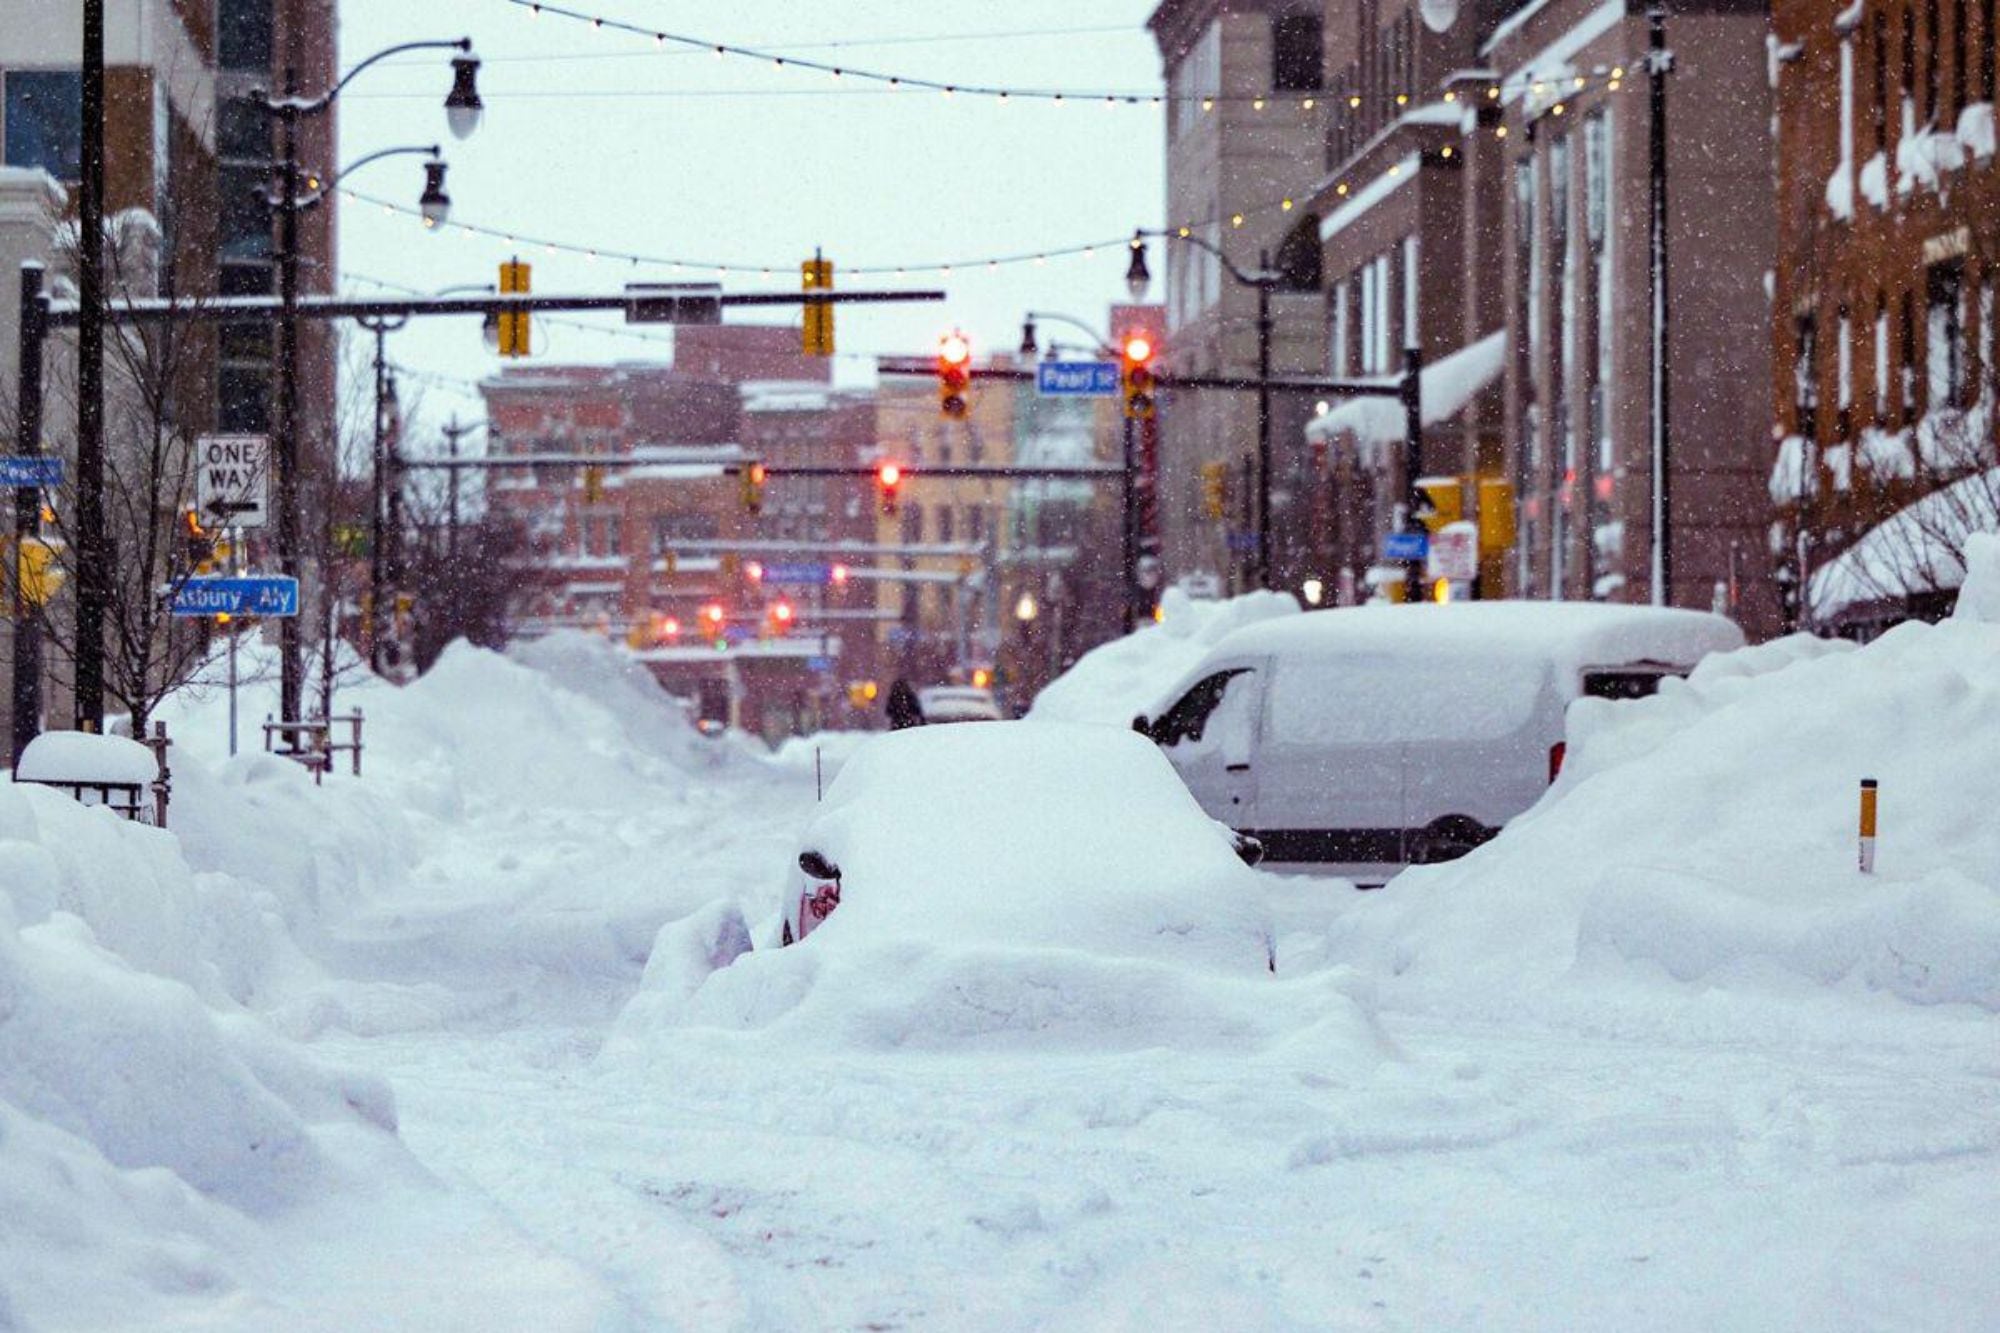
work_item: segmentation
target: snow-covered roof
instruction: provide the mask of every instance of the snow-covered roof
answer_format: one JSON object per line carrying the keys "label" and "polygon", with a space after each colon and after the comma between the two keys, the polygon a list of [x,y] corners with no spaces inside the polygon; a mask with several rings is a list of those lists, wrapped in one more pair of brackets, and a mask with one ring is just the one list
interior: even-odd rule
{"label": "snow-covered roof", "polygon": [[1959,588],[1965,579],[1964,545],[1971,533],[2000,530],[2000,467],[1961,479],[1926,496],[1876,526],[1834,560],[1813,573],[1809,581],[1808,605],[1815,618],[1830,618],[1858,604]]}
{"label": "snow-covered roof", "polygon": [[1337,657],[1392,651],[1437,660],[1543,660],[1571,667],[1638,661],[1659,661],[1689,666],[1710,653],[1733,650],[1745,642],[1740,628],[1723,616],[1690,610],[1589,602],[1488,601],[1460,603],[1355,607],[1315,611],[1251,625],[1218,641],[1211,655],[1277,654]]}
{"label": "snow-covered roof", "polygon": [[[1506,335],[1502,329],[1443,358],[1424,369],[1421,375],[1421,420],[1426,427],[1447,421],[1463,410],[1481,390],[1497,380],[1504,366]],[[1351,398],[1308,423],[1306,432],[1308,439],[1326,439],[1349,432],[1365,443],[1386,443],[1404,438],[1404,408],[1398,399],[1383,397]],[[1396,381],[1386,377],[1381,382],[1389,385]]]}
{"label": "snow-covered roof", "polygon": [[129,738],[72,731],[50,731],[40,734],[24,748],[14,774],[16,781],[73,784],[149,784],[158,777],[158,764],[151,749]]}

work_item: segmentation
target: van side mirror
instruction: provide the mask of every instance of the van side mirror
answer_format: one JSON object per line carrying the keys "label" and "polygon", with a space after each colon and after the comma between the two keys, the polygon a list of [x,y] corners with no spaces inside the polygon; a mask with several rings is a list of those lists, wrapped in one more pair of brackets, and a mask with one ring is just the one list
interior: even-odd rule
{"label": "van side mirror", "polygon": [[803,872],[814,879],[828,881],[836,881],[840,879],[841,873],[838,867],[819,852],[810,850],[800,853],[798,864]]}
{"label": "van side mirror", "polygon": [[1144,714],[1137,714],[1132,721],[1132,729],[1149,740],[1154,739],[1151,725]]}
{"label": "van side mirror", "polygon": [[1234,849],[1238,857],[1246,866],[1254,868],[1262,862],[1266,854],[1263,843],[1257,838],[1248,834],[1239,832],[1234,835]]}

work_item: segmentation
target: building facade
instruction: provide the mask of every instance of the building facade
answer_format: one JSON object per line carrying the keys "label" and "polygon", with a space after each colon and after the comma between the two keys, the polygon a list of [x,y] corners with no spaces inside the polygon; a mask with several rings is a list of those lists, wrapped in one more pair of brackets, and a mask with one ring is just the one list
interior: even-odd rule
{"label": "building facade", "polygon": [[[1254,375],[1259,363],[1258,292],[1230,277],[1229,264],[1248,277],[1269,268],[1283,277],[1271,300],[1270,360],[1277,374],[1322,374],[1326,355],[1315,224],[1304,206],[1325,154],[1324,18],[1319,4],[1295,0],[1165,0],[1148,20],[1163,62],[1167,92],[1167,236],[1162,243],[1167,336],[1160,363],[1170,373]],[[1162,396],[1157,510],[1167,576],[1218,575],[1235,587],[1245,583],[1253,550],[1254,511],[1237,500],[1217,514],[1204,501],[1203,468],[1255,479],[1258,405],[1252,392],[1170,391]],[[1297,490],[1279,479],[1296,475],[1312,398],[1280,393],[1272,405],[1274,558],[1282,578],[1290,578],[1306,558]]]}
{"label": "building facade", "polygon": [[1771,323],[1770,403],[1779,436],[1768,480],[1776,517],[1773,556],[1787,588],[1789,618],[1816,629],[1864,635],[1905,616],[1936,617],[1948,607],[1964,569],[1958,554],[1966,530],[2000,526],[1993,478],[1996,286],[2000,286],[2000,169],[1996,169],[1994,115],[2000,11],[1992,0],[1868,0],[1838,11],[1782,0],[1774,8],[1779,238]]}

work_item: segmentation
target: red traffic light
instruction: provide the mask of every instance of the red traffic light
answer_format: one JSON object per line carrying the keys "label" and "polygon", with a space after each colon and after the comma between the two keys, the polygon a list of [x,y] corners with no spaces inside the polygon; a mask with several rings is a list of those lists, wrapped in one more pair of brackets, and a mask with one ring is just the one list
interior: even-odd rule
{"label": "red traffic light", "polygon": [[830,571],[830,579],[833,585],[845,587],[849,578],[849,568],[844,564],[834,564]]}
{"label": "red traffic light", "polygon": [[1154,351],[1150,338],[1143,334],[1131,334],[1125,340],[1123,346],[1123,355],[1128,362],[1143,363],[1151,359]]}
{"label": "red traffic light", "polygon": [[745,563],[744,570],[747,578],[753,582],[761,582],[764,576],[764,568],[761,562],[753,560]]}
{"label": "red traffic light", "polygon": [[954,332],[939,339],[938,356],[941,365],[961,367],[967,364],[971,357],[971,348],[968,340],[960,333]]}
{"label": "red traffic light", "polygon": [[795,609],[789,601],[780,600],[772,604],[769,609],[769,616],[773,623],[779,626],[789,626],[795,618]]}
{"label": "red traffic light", "polygon": [[885,489],[892,490],[900,485],[902,478],[901,468],[898,464],[891,462],[884,462],[877,468],[877,478],[880,485]]}
{"label": "red traffic light", "polygon": [[712,602],[702,608],[701,613],[702,619],[712,626],[719,626],[723,623],[725,616],[724,608],[720,603]]}

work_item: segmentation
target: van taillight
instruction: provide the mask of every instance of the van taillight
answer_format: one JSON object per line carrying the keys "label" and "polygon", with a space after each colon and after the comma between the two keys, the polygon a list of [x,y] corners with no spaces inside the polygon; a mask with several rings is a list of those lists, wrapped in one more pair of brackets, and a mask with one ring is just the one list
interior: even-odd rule
{"label": "van taillight", "polygon": [[1566,753],[1566,742],[1558,741],[1549,748],[1548,771],[1549,781],[1552,785],[1559,777],[1564,761]]}

